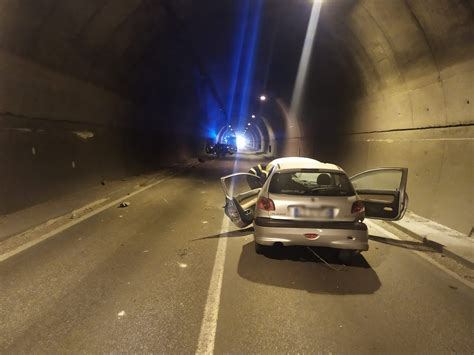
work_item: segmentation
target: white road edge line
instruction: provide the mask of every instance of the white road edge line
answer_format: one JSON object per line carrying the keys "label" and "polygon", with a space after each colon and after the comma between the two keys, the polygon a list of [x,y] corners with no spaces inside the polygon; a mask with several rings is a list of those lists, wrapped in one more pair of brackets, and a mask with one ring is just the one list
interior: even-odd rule
{"label": "white road edge line", "polygon": [[172,175],[165,178],[161,179],[149,185],[130,193],[115,200],[82,216],[63,225],[41,236],[18,247],[4,254],[0,255],[0,263],[30,248],[77,224],[78,224],[111,207],[115,206],[122,201],[142,192],[168,179],[168,178],[173,176]]}
{"label": "white road edge line", "polygon": [[[226,237],[219,237],[215,260],[208,291],[206,303],[197,346],[196,354],[213,354],[214,350],[218,316],[219,310],[223,275],[226,255],[227,239]],[[224,217],[220,234],[228,232],[229,226],[229,221],[225,215]]]}
{"label": "white road edge line", "polygon": [[[431,258],[422,253],[418,251],[412,250],[413,252],[439,269],[471,289],[474,289],[474,283],[471,282],[459,276],[459,275],[440,264]],[[371,221],[365,220],[364,222],[371,228],[378,231],[379,233],[384,234],[394,239],[399,240],[403,240],[391,232],[378,225]]]}
{"label": "white road edge line", "polygon": [[110,198],[101,198],[101,199],[94,201],[79,208],[72,211],[71,214],[75,213],[79,213],[89,208],[92,208],[103,203],[109,199]]}

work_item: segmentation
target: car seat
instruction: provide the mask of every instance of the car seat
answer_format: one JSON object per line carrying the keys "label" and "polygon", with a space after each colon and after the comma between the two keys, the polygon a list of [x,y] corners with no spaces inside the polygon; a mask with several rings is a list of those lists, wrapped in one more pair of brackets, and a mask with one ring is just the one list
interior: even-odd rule
{"label": "car seat", "polygon": [[330,185],[331,183],[331,179],[329,175],[327,174],[320,174],[317,179],[317,184],[320,185]]}

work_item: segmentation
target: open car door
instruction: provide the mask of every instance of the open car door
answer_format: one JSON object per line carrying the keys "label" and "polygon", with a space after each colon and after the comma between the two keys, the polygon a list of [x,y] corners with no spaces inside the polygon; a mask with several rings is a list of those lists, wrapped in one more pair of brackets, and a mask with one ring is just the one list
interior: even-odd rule
{"label": "open car door", "polygon": [[254,212],[257,201],[258,195],[261,189],[262,183],[261,178],[252,174],[246,173],[236,173],[221,178],[221,182],[225,197],[225,213],[232,222],[239,228],[243,228],[251,224],[254,218]]}
{"label": "open car door", "polygon": [[381,219],[386,220],[398,220],[402,218],[407,208],[408,202],[408,197],[406,191],[408,168],[380,168],[363,172],[351,177],[351,181],[356,191],[360,198],[364,203],[365,207],[365,214],[367,218]]}

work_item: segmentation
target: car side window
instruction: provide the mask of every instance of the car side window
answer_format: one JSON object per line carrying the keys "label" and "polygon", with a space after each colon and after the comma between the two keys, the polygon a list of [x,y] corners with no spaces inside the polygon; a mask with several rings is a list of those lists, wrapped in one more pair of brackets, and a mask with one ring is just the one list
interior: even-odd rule
{"label": "car side window", "polygon": [[395,191],[399,190],[400,183],[402,175],[402,172],[397,170],[379,170],[375,171],[370,171],[352,179],[352,184],[356,190],[376,190]]}

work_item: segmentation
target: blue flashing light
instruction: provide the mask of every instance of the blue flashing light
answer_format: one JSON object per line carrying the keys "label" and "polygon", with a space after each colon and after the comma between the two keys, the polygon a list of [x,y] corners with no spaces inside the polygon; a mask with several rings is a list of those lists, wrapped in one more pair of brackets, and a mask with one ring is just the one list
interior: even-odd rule
{"label": "blue flashing light", "polygon": [[235,135],[231,127],[227,127],[230,123],[232,118],[239,117],[238,122],[234,127],[241,127],[246,125],[250,100],[251,85],[254,80],[254,75],[256,51],[260,30],[260,21],[263,4],[263,0],[242,0],[237,3],[237,11],[238,15],[236,19],[233,49],[231,58],[220,58],[219,62],[211,62],[206,64],[215,85],[220,93],[226,93],[223,98],[227,109],[228,118],[224,114],[222,108],[212,92],[207,78],[203,78],[197,70],[195,75],[196,89],[200,105],[199,117],[202,117],[200,124],[201,133],[209,138],[222,140]]}

